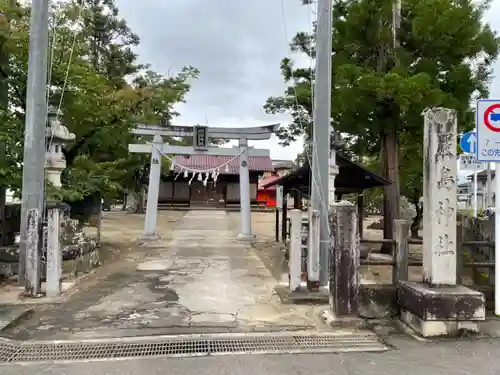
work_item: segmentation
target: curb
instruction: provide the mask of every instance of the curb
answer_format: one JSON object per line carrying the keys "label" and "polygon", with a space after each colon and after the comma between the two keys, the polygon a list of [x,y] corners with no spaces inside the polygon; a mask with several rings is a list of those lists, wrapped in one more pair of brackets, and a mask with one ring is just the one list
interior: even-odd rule
{"label": "curb", "polygon": [[[0,333],[5,331],[10,328],[16,325],[23,320],[30,318],[35,310],[33,307],[23,307],[16,305],[0,305]],[[7,311],[3,314],[1,314],[2,310],[7,310],[9,309],[13,311]]]}

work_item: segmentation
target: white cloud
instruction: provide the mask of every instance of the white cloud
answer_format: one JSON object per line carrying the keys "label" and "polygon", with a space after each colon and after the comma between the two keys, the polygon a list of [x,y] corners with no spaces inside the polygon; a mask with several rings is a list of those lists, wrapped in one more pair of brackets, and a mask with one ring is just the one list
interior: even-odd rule
{"label": "white cloud", "polygon": [[[141,38],[141,43],[138,52],[142,61],[151,63],[153,68],[162,73],[177,71],[186,65],[192,65],[201,70],[200,79],[193,83],[192,92],[187,95],[187,103],[179,106],[182,116],[175,122],[181,125],[207,124],[213,126],[249,126],[278,123],[286,124],[289,120],[286,116],[272,116],[265,114],[262,107],[268,97],[282,94],[285,87],[279,68],[281,59],[289,54],[289,43],[286,39],[280,0],[254,0],[250,1],[228,0],[201,1],[197,0],[171,0],[167,1],[149,0],[134,1],[126,0],[115,0],[122,15]],[[309,31],[312,17],[310,11],[300,0],[284,0],[285,8],[287,38],[292,38],[297,31]],[[287,148],[281,148],[274,137],[269,141],[258,142],[257,147],[269,147],[273,158],[294,159],[302,147],[301,141]],[[493,0],[486,19],[496,31],[500,31],[500,0]],[[491,86],[491,97],[500,97],[500,77],[494,79]],[[299,64],[307,66],[309,61],[301,56]],[[495,66],[494,73],[500,75],[500,61]]]}

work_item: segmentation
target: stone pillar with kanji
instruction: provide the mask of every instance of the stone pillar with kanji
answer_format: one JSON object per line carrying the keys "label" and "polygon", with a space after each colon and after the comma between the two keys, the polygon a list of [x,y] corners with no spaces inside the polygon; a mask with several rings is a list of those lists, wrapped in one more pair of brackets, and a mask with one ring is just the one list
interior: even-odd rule
{"label": "stone pillar with kanji", "polygon": [[457,284],[457,239],[457,118],[455,110],[443,108],[433,108],[424,112],[423,179],[424,218],[423,223],[423,282],[400,282],[398,288],[398,298],[401,309],[401,317],[404,322],[425,337],[457,334],[464,330],[477,331],[479,327],[478,322],[485,319],[485,299],[482,293]]}
{"label": "stone pillar with kanji", "polygon": [[[47,297],[56,297],[61,294],[62,264],[61,225],[61,202],[46,202],[47,218],[47,223],[44,232],[46,232],[45,240],[46,254],[46,285],[45,290]],[[46,176],[49,182],[57,188],[61,188],[61,175],[66,166],[66,161],[62,150],[65,143],[75,140],[75,134],[69,132],[68,128],[59,121],[59,114],[54,108],[49,108],[48,125],[46,131],[46,155],[45,164]]]}

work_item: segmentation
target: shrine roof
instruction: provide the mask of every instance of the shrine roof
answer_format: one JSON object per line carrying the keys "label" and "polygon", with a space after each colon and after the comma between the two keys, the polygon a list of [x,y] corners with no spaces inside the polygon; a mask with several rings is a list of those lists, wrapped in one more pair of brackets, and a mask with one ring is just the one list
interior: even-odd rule
{"label": "shrine roof", "polygon": [[282,177],[278,175],[273,175],[262,179],[263,180],[259,181],[258,188],[258,190],[266,190],[266,189],[270,190],[274,190],[276,189],[275,185],[271,185],[271,183],[280,179]]}
{"label": "shrine roof", "polygon": [[[235,158],[231,156],[196,155],[185,156],[183,155],[176,155],[174,159],[176,164],[188,168],[200,170],[214,169],[229,161],[228,168],[223,167],[219,170],[220,174],[230,174],[235,175],[239,174],[239,157]],[[267,156],[249,156],[249,172],[270,172],[274,171],[271,158]],[[177,165],[174,171],[178,171],[181,169]]]}
{"label": "shrine roof", "polygon": [[[369,170],[362,165],[337,152],[336,155],[336,163],[339,168],[339,172],[335,180],[336,193],[343,194],[358,192],[367,189],[386,186],[391,184],[390,181]],[[276,180],[270,182],[261,187],[266,188],[276,185],[282,185],[285,193],[293,190],[299,190],[304,194],[309,195],[311,176],[311,169],[309,165],[305,165]]]}

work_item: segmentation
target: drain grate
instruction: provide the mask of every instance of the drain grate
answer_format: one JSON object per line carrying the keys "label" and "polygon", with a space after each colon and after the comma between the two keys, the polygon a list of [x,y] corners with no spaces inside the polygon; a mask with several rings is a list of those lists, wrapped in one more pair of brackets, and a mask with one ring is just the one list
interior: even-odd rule
{"label": "drain grate", "polygon": [[389,349],[372,333],[355,334],[351,333],[343,335],[313,332],[309,334],[296,334],[278,335],[274,334],[236,335],[217,335],[204,337],[198,336],[184,336],[153,338],[137,338],[101,341],[22,343],[5,342],[0,344],[0,362],[79,361],[153,357],[165,356],[170,357],[180,357],[233,354],[268,354],[291,353],[333,353],[353,351],[385,351]]}

